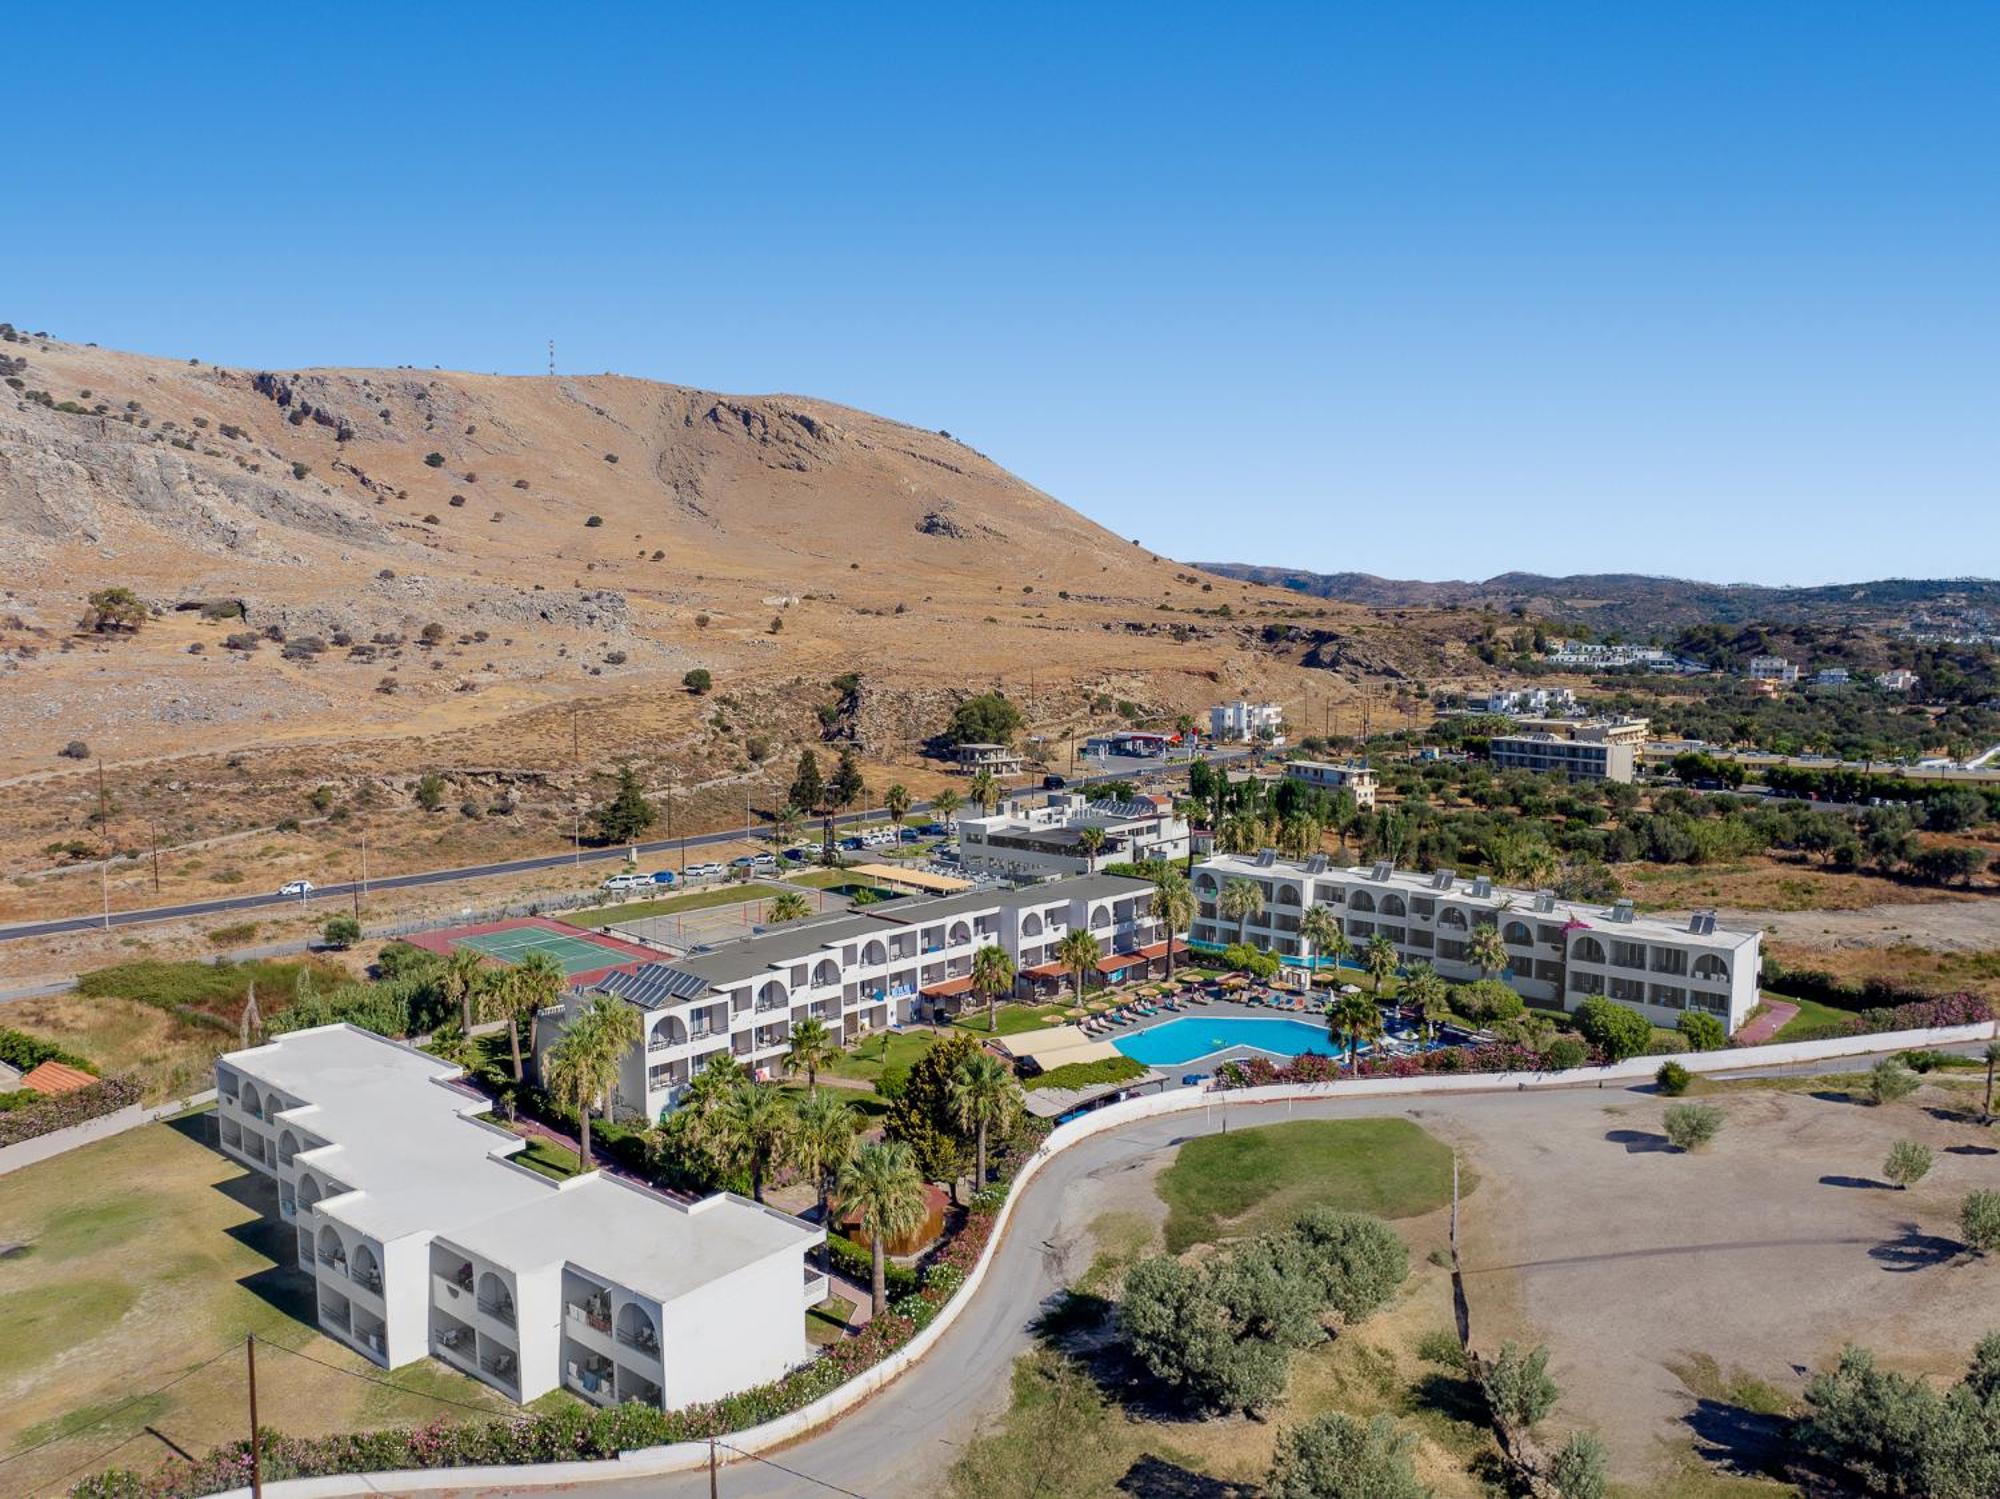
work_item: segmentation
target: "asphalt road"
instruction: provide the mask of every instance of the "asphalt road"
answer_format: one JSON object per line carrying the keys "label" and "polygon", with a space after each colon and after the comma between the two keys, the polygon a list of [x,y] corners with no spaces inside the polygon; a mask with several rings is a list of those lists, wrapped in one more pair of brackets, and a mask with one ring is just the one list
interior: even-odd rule
{"label": "asphalt road", "polygon": [[[269,892],[141,909],[78,916],[0,927],[0,942],[72,932],[287,905],[335,904],[351,899],[361,888],[352,882],[319,886],[305,901]],[[597,864],[625,860],[628,844],[490,863],[389,876],[369,880],[361,893],[372,895],[387,890],[468,881],[585,864]],[[640,856],[682,849],[693,850],[768,836],[769,826],[763,824],[677,838],[656,840],[635,845]],[[1140,759],[1131,768],[1067,780],[1072,787],[1112,780],[1135,780],[1160,774],[1171,767]],[[886,809],[877,807],[843,814],[833,819],[838,827],[886,819]],[[1241,752],[1224,752],[1207,758],[1220,761],[1239,757]],[[929,811],[929,803],[913,805],[912,811]]]}

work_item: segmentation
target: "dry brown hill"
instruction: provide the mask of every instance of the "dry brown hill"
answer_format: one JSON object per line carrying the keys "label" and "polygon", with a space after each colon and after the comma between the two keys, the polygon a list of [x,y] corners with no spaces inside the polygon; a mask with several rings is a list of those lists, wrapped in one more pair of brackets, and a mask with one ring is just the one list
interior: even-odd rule
{"label": "dry brown hill", "polygon": [[[77,739],[135,783],[137,766],[176,757],[191,764],[144,814],[191,835],[266,818],[309,777],[344,787],[375,776],[391,791],[424,769],[561,778],[629,755],[682,784],[750,775],[828,734],[854,738],[872,763],[921,773],[914,749],[941,726],[953,695],[1002,682],[1052,737],[1139,715],[1170,718],[1235,692],[1279,696],[1323,725],[1325,704],[1456,669],[1461,625],[1421,613],[1391,616],[1196,574],[1096,525],[953,438],[802,396],[730,396],[616,376],[526,379],[414,370],[255,371],[135,355],[22,334],[3,344],[11,387],[0,409],[0,825],[9,824],[6,786],[34,788],[0,857],[16,869],[41,865],[40,842],[78,834],[96,795],[83,767],[57,751]],[[128,586],[155,612],[135,636],[79,631],[89,592]],[[835,724],[821,723],[830,678],[854,671],[865,685]],[[713,671],[719,697],[697,702],[678,688],[691,666]],[[217,785],[231,787],[235,813],[217,811]]]}

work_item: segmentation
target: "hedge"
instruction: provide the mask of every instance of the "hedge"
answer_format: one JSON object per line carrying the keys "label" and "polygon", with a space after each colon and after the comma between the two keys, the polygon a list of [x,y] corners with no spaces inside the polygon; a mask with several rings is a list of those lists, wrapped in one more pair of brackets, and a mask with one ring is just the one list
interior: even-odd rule
{"label": "hedge", "polygon": [[1023,1086],[1030,1090],[1050,1088],[1079,1089],[1101,1084],[1125,1081],[1143,1076],[1149,1069],[1143,1064],[1130,1057],[1118,1056],[1095,1061],[1066,1064],[1027,1079]]}
{"label": "hedge", "polygon": [[0,1027],[0,1062],[10,1065],[24,1073],[46,1061],[52,1060],[95,1075],[99,1074],[99,1067],[89,1060],[43,1039],[11,1028]]}
{"label": "hedge", "polygon": [[1761,987],[1787,997],[1811,1000],[1840,1010],[1861,1011],[1929,1001],[1942,997],[1939,990],[1874,977],[1858,983],[1823,970],[1806,968],[1790,969],[1769,955],[1764,958]]}
{"label": "hedge", "polygon": [[[1226,1089],[1298,1083],[1326,1083],[1342,1077],[1408,1077],[1439,1074],[1566,1070],[1568,1065],[1580,1065],[1565,1055],[1562,1068],[1530,1048],[1506,1043],[1489,1043],[1476,1046],[1445,1047],[1409,1055],[1387,1056],[1362,1055],[1356,1067],[1350,1071],[1331,1058],[1310,1053],[1300,1055],[1281,1065],[1261,1056],[1223,1063],[1214,1074],[1217,1086]],[[1585,1062],[1601,1061],[1601,1055],[1592,1050]]]}
{"label": "hedge", "polygon": [[1899,1005],[1866,1009],[1841,1022],[1804,1028],[1791,1033],[1787,1039],[1802,1041],[1935,1028],[1987,1022],[1995,1018],[1994,1004],[1982,996],[1968,992],[1919,999]]}
{"label": "hedge", "polygon": [[40,1102],[0,1112],[0,1147],[20,1143],[112,1113],[138,1101],[141,1095],[140,1085],[131,1078],[113,1076],[68,1093],[47,1098]]}

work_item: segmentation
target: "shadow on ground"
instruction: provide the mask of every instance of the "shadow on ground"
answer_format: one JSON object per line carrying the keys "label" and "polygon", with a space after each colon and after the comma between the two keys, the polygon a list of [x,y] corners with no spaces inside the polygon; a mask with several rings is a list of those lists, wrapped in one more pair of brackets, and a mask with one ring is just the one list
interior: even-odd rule
{"label": "shadow on ground", "polygon": [[1964,1247],[1956,1240],[1924,1232],[1917,1223],[1905,1223],[1898,1225],[1899,1231],[1895,1238],[1883,1241],[1868,1251],[1869,1256],[1891,1272],[1906,1273],[1948,1264],[1959,1256]]}
{"label": "shadow on ground", "polygon": [[1606,1142],[1623,1145],[1628,1154],[1647,1153],[1671,1153],[1674,1148],[1666,1136],[1652,1132],[1629,1129],[1615,1129],[1605,1133]]}
{"label": "shadow on ground", "polygon": [[1228,1483],[1199,1474],[1149,1454],[1136,1461],[1116,1484],[1117,1492],[1138,1499],[1252,1499],[1257,1489]]}
{"label": "shadow on ground", "polygon": [[1739,1476],[1765,1476],[1778,1471],[1783,1464],[1791,1422],[1783,1417],[1758,1413],[1728,1402],[1705,1397],[1697,1398],[1685,1421],[1694,1437],[1695,1452],[1706,1464]]}
{"label": "shadow on ground", "polygon": [[1878,1189],[1887,1189],[1889,1184],[1866,1178],[1843,1175],[1823,1175],[1818,1180],[1821,1185],[1844,1188],[1871,1190]]}

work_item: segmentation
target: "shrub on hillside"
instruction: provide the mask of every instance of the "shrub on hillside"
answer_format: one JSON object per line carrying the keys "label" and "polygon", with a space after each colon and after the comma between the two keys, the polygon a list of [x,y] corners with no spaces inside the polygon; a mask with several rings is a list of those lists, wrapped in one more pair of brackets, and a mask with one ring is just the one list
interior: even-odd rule
{"label": "shrub on hillside", "polygon": [[1685,1066],[1673,1061],[1662,1063],[1655,1076],[1656,1087],[1659,1092],[1668,1096],[1678,1096],[1684,1093],[1692,1080],[1692,1075]]}
{"label": "shrub on hillside", "polygon": [[1574,1018],[1577,1030],[1613,1063],[1644,1054],[1651,1041],[1651,1027],[1644,1017],[1628,1007],[1602,996],[1590,996],[1577,1007]]}
{"label": "shrub on hillside", "polygon": [[1711,1104],[1684,1102],[1669,1106],[1664,1117],[1663,1127],[1670,1142],[1681,1151],[1689,1152],[1713,1142],[1725,1122],[1722,1110]]}

